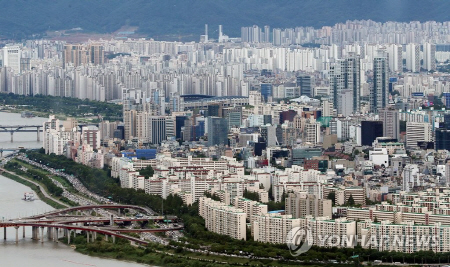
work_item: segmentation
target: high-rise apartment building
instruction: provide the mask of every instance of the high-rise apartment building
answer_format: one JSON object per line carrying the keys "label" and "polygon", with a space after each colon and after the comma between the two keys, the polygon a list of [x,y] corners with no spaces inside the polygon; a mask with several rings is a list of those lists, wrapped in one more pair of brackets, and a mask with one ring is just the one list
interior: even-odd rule
{"label": "high-rise apartment building", "polygon": [[349,56],[345,59],[339,60],[330,70],[330,98],[332,101],[334,106],[337,110],[338,114],[342,114],[343,110],[343,103],[338,100],[342,99],[341,94],[348,94],[349,89],[352,95],[351,98],[352,107],[353,112],[358,112],[360,109],[360,97],[361,93],[360,76],[360,56],[349,52]]}
{"label": "high-rise apartment building", "polygon": [[91,44],[88,46],[89,52],[89,63],[91,63],[95,65],[99,65],[104,63],[104,49],[103,45],[97,44]]}
{"label": "high-rise apartment building", "polygon": [[84,126],[83,128],[82,126],[81,140],[83,145],[90,145],[91,148],[95,150],[100,148],[100,133],[99,129],[95,126]]}
{"label": "high-rise apartment building", "polygon": [[425,43],[423,46],[423,69],[427,70],[428,71],[436,70],[436,45],[431,43]]}
{"label": "high-rise apartment building", "polygon": [[419,44],[411,43],[406,45],[406,69],[412,72],[420,72],[420,48]]}
{"label": "high-rise apartment building", "polygon": [[270,26],[265,26],[264,28],[264,32],[256,25],[251,26],[253,27],[241,27],[241,42],[256,43],[262,43],[264,42],[269,43],[270,41]]}
{"label": "high-rise apartment building", "polygon": [[304,136],[304,140],[302,141],[315,145],[321,141],[321,134],[320,127],[320,123],[314,120],[308,120],[305,125]]}
{"label": "high-rise apartment building", "polygon": [[298,193],[290,193],[285,202],[285,214],[290,214],[294,218],[304,218],[309,215],[311,215],[314,217],[320,217],[325,216],[332,217],[332,201],[328,199],[319,199],[316,195],[308,194],[305,192],[300,192]]}
{"label": "high-rise apartment building", "polygon": [[403,55],[402,45],[396,44],[389,44],[391,45],[387,45],[387,52],[389,56],[389,70],[392,72],[402,72],[403,70],[403,60],[402,53]]}
{"label": "high-rise apartment building", "polygon": [[389,98],[389,88],[388,65],[388,61],[386,53],[381,53],[378,57],[374,58],[373,65],[373,83],[371,87],[371,90],[369,98],[370,104],[370,111],[376,113],[377,113],[379,109],[385,108],[388,104]]}
{"label": "high-rise apartment building", "polygon": [[72,63],[76,67],[85,64],[91,63],[96,65],[104,63],[104,49],[103,45],[98,44],[82,45],[71,45],[69,44],[64,46],[63,57],[63,66],[65,67],[67,63]]}

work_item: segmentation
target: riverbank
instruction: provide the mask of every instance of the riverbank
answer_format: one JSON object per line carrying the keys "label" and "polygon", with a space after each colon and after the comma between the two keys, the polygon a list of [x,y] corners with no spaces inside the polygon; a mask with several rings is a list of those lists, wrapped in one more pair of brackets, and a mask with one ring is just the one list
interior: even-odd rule
{"label": "riverbank", "polygon": [[3,171],[2,175],[5,177],[14,181],[22,184],[28,187],[34,191],[39,198],[39,199],[56,209],[66,208],[70,206],[50,196],[49,192],[45,191],[45,188],[42,192],[41,188],[44,188],[44,187],[30,179],[24,177],[4,169],[2,169]]}
{"label": "riverbank", "polygon": [[[124,260],[128,262],[136,262],[141,264],[174,267],[196,266],[200,267],[247,266],[293,266],[295,265],[277,263],[273,262],[257,261],[247,258],[238,258],[212,255],[200,253],[193,253],[185,250],[173,249],[169,247],[157,244],[149,244],[147,247],[135,246],[124,240],[119,240],[114,244],[105,240],[100,234],[95,243],[87,243],[84,235],[80,235],[75,238],[74,244],[76,247],[76,251],[86,255],[120,260]],[[307,265],[310,266],[321,266],[319,265]],[[297,264],[294,266],[303,266]]]}

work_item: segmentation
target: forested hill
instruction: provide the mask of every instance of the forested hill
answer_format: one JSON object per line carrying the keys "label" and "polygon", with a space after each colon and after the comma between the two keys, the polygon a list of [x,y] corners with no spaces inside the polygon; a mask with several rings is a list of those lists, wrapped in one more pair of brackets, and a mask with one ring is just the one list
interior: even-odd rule
{"label": "forested hill", "polygon": [[449,20],[450,1],[444,0],[55,0],[0,0],[0,36],[23,38],[35,33],[41,33],[47,30],[59,30],[80,27],[87,31],[102,33],[114,32],[124,25],[138,26],[140,32],[152,37],[157,35],[172,34],[202,34],[205,22],[210,25],[210,36],[217,37],[216,25],[223,24],[225,33],[231,36],[240,36],[240,26],[250,26],[254,24],[261,26],[282,27],[308,26],[319,27],[355,19],[369,19],[382,22],[389,21],[424,21],[431,20],[442,21]]}

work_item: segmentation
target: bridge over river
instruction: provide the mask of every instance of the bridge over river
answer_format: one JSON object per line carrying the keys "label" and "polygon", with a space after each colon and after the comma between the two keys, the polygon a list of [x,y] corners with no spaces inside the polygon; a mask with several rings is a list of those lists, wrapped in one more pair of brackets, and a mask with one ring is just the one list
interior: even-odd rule
{"label": "bridge over river", "polygon": [[37,215],[24,218],[19,218],[0,222],[0,228],[4,228],[4,239],[6,239],[6,227],[14,227],[16,230],[16,243],[19,239],[19,228],[23,227],[23,238],[25,238],[25,227],[32,227],[32,239],[44,241],[44,229],[47,228],[47,237],[58,243],[60,231],[63,231],[63,236],[67,238],[69,245],[72,235],[77,231],[81,231],[87,235],[87,242],[94,242],[98,234],[104,234],[106,241],[110,236],[115,243],[115,238],[122,238],[138,244],[148,244],[148,241],[127,235],[122,233],[164,232],[171,231],[178,231],[183,229],[183,226],[162,228],[136,229],[120,227],[114,224],[122,225],[127,223],[139,221],[141,222],[156,221],[163,221],[167,219],[176,220],[175,216],[165,217],[167,216],[160,216],[144,215],[140,218],[134,217],[123,217],[111,215],[110,217],[101,217],[70,214],[88,210],[105,209],[122,209],[138,210],[147,214],[151,214],[148,208],[132,205],[124,205],[118,204],[116,205],[101,205],[79,206],[56,210],[42,214]]}

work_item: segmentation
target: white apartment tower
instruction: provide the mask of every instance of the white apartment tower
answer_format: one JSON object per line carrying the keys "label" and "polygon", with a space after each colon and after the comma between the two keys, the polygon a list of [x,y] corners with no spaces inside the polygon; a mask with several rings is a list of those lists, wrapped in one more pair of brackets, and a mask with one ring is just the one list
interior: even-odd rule
{"label": "white apartment tower", "polygon": [[395,72],[402,72],[403,70],[403,63],[402,52],[403,54],[402,46],[398,44],[389,44],[391,45],[387,45],[387,50],[389,57],[389,67],[390,71]]}
{"label": "white apartment tower", "polygon": [[417,44],[411,43],[406,46],[406,69],[412,72],[420,72],[420,46]]}
{"label": "white apartment tower", "polygon": [[428,71],[435,70],[436,68],[436,44],[426,43],[423,46],[423,68]]}

